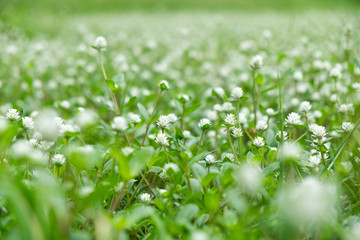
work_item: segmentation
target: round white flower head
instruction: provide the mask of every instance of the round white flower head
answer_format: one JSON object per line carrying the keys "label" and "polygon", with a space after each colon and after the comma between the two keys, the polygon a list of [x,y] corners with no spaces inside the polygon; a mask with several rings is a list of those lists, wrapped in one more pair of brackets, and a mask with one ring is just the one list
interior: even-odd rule
{"label": "round white flower head", "polygon": [[343,122],[342,125],[342,129],[346,132],[351,132],[354,128],[354,124],[350,122]]}
{"label": "round white flower head", "polygon": [[192,136],[190,131],[186,130],[184,130],[183,133],[184,138],[190,138]]}
{"label": "round white flower head", "polygon": [[169,117],[165,115],[161,115],[158,119],[156,123],[160,128],[165,129],[169,129],[170,125],[170,121]]}
{"label": "round white flower head", "polygon": [[309,163],[308,163],[310,167],[315,167],[320,164],[321,160],[321,156],[318,154],[314,155],[311,155],[309,158]]}
{"label": "round white flower head", "polygon": [[184,94],[179,94],[178,97],[178,101],[184,104],[185,103],[189,102],[190,101],[190,97],[188,95]]}
{"label": "round white flower head", "polygon": [[339,112],[351,115],[353,115],[355,110],[353,104],[351,103],[347,103],[349,104],[344,104],[340,105],[339,110]]}
{"label": "round white flower head", "polygon": [[237,122],[236,117],[234,114],[230,113],[226,115],[224,119],[225,124],[227,127],[231,126],[235,126],[236,122]]}
{"label": "round white flower head", "polygon": [[279,155],[282,156],[282,159],[287,160],[294,159],[298,159],[302,150],[300,144],[299,144],[296,142],[286,142],[280,147],[279,151]]}
{"label": "round white flower head", "polygon": [[252,57],[249,63],[250,67],[254,69],[258,69],[261,68],[262,64],[263,66],[263,60],[262,56],[258,55],[256,55]]}
{"label": "round white flower head", "polygon": [[259,136],[257,137],[253,140],[253,145],[259,148],[264,146],[265,144],[264,138],[263,138]]}
{"label": "round white flower head", "polygon": [[172,169],[176,174],[179,170],[179,166],[177,164],[173,163],[166,163],[163,168],[163,173],[166,174],[169,169]]}
{"label": "round white flower head", "polygon": [[175,114],[171,113],[172,114],[168,114],[167,116],[170,122],[173,123],[178,120],[178,118]]}
{"label": "round white flower head", "polygon": [[300,119],[300,115],[297,113],[293,112],[289,114],[286,119],[285,122],[287,126],[291,126],[302,125],[302,121]]}
{"label": "round white flower head", "polygon": [[205,118],[204,118],[200,120],[198,124],[199,128],[203,129],[201,130],[206,130],[211,128],[211,121],[209,119]]}
{"label": "round white flower head", "polygon": [[299,109],[300,112],[302,112],[306,113],[310,111],[312,107],[313,106],[309,103],[311,102],[306,101],[302,101],[304,102],[301,102]]}
{"label": "round white flower head", "polygon": [[65,165],[66,159],[64,155],[60,154],[55,154],[52,159],[52,162],[55,163],[53,164],[57,166],[61,166]]}
{"label": "round white flower head", "polygon": [[242,98],[244,94],[243,89],[239,87],[237,87],[233,89],[231,95],[234,99],[238,100]]}
{"label": "round white flower head", "polygon": [[233,103],[228,102],[224,102],[226,103],[223,103],[222,107],[223,111],[229,112],[233,110],[234,108],[232,104]]}
{"label": "round white flower head", "polygon": [[151,195],[148,193],[141,193],[139,197],[141,201],[146,202],[150,202],[151,200]]}
{"label": "round white flower head", "polygon": [[30,117],[23,117],[22,120],[22,122],[25,128],[30,129],[34,129],[34,120]]}
{"label": "round white flower head", "polygon": [[159,86],[161,90],[166,90],[170,89],[170,87],[168,81],[164,80],[161,80],[159,84],[157,85]]}
{"label": "round white flower head", "polygon": [[207,164],[211,164],[215,162],[215,157],[214,156],[209,154],[210,155],[206,155],[205,160]]}
{"label": "round white flower head", "polygon": [[293,76],[296,81],[301,81],[303,78],[303,73],[299,70],[298,70],[294,72]]}
{"label": "round white flower head", "polygon": [[118,131],[125,131],[127,129],[128,125],[127,121],[124,117],[120,116],[116,116],[118,117],[115,117],[111,126],[112,126],[112,128]]}
{"label": "round white flower head", "polygon": [[258,121],[256,125],[256,129],[262,131],[266,130],[268,127],[267,120],[262,120]]}
{"label": "round white flower head", "polygon": [[338,79],[336,78],[341,78],[341,69],[337,67],[331,69],[329,74],[330,76],[330,77],[334,78]]}
{"label": "round white flower head", "polygon": [[129,113],[129,117],[131,122],[134,124],[140,123],[141,121],[141,119],[140,115],[132,113]]}
{"label": "round white flower head", "polygon": [[107,46],[107,42],[105,38],[101,36],[100,36],[96,37],[96,38],[93,44],[93,47],[99,51],[105,51]]}
{"label": "round white flower head", "polygon": [[155,141],[158,145],[163,146],[169,146],[169,140],[168,140],[166,135],[162,133],[158,133],[155,138]]}
{"label": "round white flower head", "polygon": [[212,90],[219,96],[222,97],[226,94],[225,93],[224,89],[220,87],[217,87]]}
{"label": "round white flower head", "polygon": [[309,126],[309,129],[311,133],[312,133],[314,137],[319,138],[323,138],[327,135],[326,130],[324,126],[320,126],[314,123]]}
{"label": "round white flower head", "polygon": [[227,159],[231,161],[234,161],[234,155],[231,153],[223,153],[221,157],[223,161]]}
{"label": "round white flower head", "polygon": [[5,117],[8,119],[13,120],[18,120],[20,117],[18,110],[14,109],[9,109],[7,112]]}
{"label": "round white flower head", "polygon": [[134,149],[131,147],[125,147],[121,149],[122,153],[126,156],[128,156],[134,152]]}
{"label": "round white flower head", "polygon": [[231,129],[231,134],[234,138],[238,138],[242,136],[243,136],[243,132],[241,128],[235,128],[235,127]]}
{"label": "round white flower head", "polygon": [[208,110],[207,112],[206,110],[206,114],[207,118],[213,121],[216,121],[218,118],[217,112],[212,110]]}
{"label": "round white flower head", "polygon": [[270,116],[272,116],[276,114],[275,110],[271,108],[267,108],[266,110],[266,114]]}

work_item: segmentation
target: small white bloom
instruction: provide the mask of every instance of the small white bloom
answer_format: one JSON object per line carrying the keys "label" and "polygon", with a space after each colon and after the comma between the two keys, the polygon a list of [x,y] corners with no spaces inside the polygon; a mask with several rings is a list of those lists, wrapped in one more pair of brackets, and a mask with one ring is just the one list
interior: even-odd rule
{"label": "small white bloom", "polygon": [[353,104],[351,103],[347,103],[349,104],[344,104],[340,105],[339,110],[339,112],[351,115],[353,115],[355,110]]}
{"label": "small white bloom", "polygon": [[320,164],[321,160],[321,156],[318,154],[314,155],[311,155],[309,158],[309,166],[311,167],[315,167]]}
{"label": "small white bloom", "polygon": [[234,114],[230,113],[226,115],[224,119],[225,124],[228,126],[234,126],[236,123],[237,122],[236,117]]}
{"label": "small white bloom", "polygon": [[294,72],[293,76],[296,81],[300,81],[303,80],[303,73],[300,71],[298,70]]}
{"label": "small white bloom", "polygon": [[96,38],[93,44],[93,47],[100,51],[100,50],[105,51],[107,46],[107,42],[105,38],[101,36],[100,36],[96,37]]}
{"label": "small white bloom", "polygon": [[272,116],[276,114],[275,110],[271,108],[267,108],[266,110],[266,114],[270,116]]}
{"label": "small white bloom", "polygon": [[223,153],[221,157],[222,160],[229,159],[230,161],[234,161],[234,155],[231,153]]}
{"label": "small white bloom", "polygon": [[262,131],[266,130],[268,127],[267,120],[262,120],[258,121],[256,125],[256,129]]}
{"label": "small white bloom", "polygon": [[53,161],[54,165],[61,166],[65,164],[66,160],[64,155],[60,154],[55,154],[52,159],[52,163]]}
{"label": "small white bloom", "polygon": [[233,89],[231,95],[234,99],[238,100],[242,98],[244,94],[243,89],[239,87],[237,87]]}
{"label": "small white bloom", "polygon": [[184,130],[183,133],[184,138],[188,138],[192,137],[191,132],[187,130]]}
{"label": "small white bloom", "polygon": [[233,127],[235,128],[231,128],[231,134],[234,138],[238,138],[242,136],[243,136],[243,132],[241,128],[237,128]]}
{"label": "small white bloom", "polygon": [[161,80],[158,86],[159,86],[161,90],[166,90],[170,89],[170,87],[168,81],[164,80]]}
{"label": "small white bloom", "polygon": [[309,103],[311,102],[306,101],[302,101],[304,102],[301,102],[299,109],[300,112],[304,112],[306,113],[310,111],[312,107],[313,106]]}
{"label": "small white bloom", "polygon": [[22,122],[25,128],[30,129],[34,129],[34,120],[30,117],[23,117],[22,120]]}
{"label": "small white bloom", "polygon": [[341,78],[341,69],[337,67],[331,69],[329,75],[331,76],[329,77],[336,78]]}
{"label": "small white bloom", "polygon": [[222,97],[226,94],[225,93],[224,89],[220,87],[215,87],[217,88],[213,89],[215,93],[221,97]]}
{"label": "small white bloom", "polygon": [[178,118],[175,114],[171,113],[172,114],[168,114],[167,116],[170,122],[173,123],[178,120]]}
{"label": "small white bloom", "polygon": [[18,110],[14,109],[9,109],[6,114],[6,118],[12,120],[17,120],[21,117],[20,116],[18,112]]}
{"label": "small white bloom", "polygon": [[204,118],[200,120],[198,124],[199,128],[201,128],[203,130],[210,129],[211,125],[211,121],[208,119],[206,118]]}
{"label": "small white bloom", "polygon": [[169,129],[170,125],[170,121],[169,117],[165,115],[161,115],[158,119],[156,123],[160,128],[165,129]]}
{"label": "small white bloom", "polygon": [[176,174],[179,170],[179,166],[177,164],[173,163],[166,163],[163,168],[163,172],[166,176],[167,171],[170,169],[172,169]]}
{"label": "small white bloom", "polygon": [[184,94],[179,94],[178,96],[178,100],[182,103],[186,103],[190,101],[190,97],[188,95]]}
{"label": "small white bloom", "polygon": [[131,147],[125,147],[121,149],[121,150],[125,156],[129,156],[130,154],[134,152],[134,149]]}
{"label": "small white bloom", "polygon": [[263,64],[263,60],[262,56],[258,55],[256,55],[252,57],[249,63],[250,67],[254,69],[259,69]]}
{"label": "small white bloom", "polygon": [[327,135],[326,130],[324,126],[320,126],[314,123],[309,126],[309,129],[311,133],[312,133],[314,137],[319,138],[323,138]]}
{"label": "small white bloom", "polygon": [[263,138],[259,136],[257,137],[253,140],[253,145],[259,148],[263,147],[265,144],[264,138]]}
{"label": "small white bloom", "polygon": [[134,124],[140,123],[141,121],[141,119],[140,115],[132,113],[129,113],[129,117],[131,122]]}
{"label": "small white bloom", "polygon": [[140,197],[139,197],[141,201],[146,202],[150,202],[151,200],[151,195],[148,193],[144,193],[140,194]]}
{"label": "small white bloom", "polygon": [[[288,138],[288,133],[285,131],[283,131],[283,136],[285,142]],[[278,131],[276,135],[276,136],[278,139],[279,141],[281,138],[281,131]]]}
{"label": "small white bloom", "polygon": [[163,146],[169,146],[169,140],[168,140],[166,135],[162,133],[158,133],[155,138],[155,141],[158,145]]}
{"label": "small white bloom", "polygon": [[346,132],[351,132],[354,128],[354,124],[350,122],[343,122],[342,125],[342,129]]}
{"label": "small white bloom", "polygon": [[128,126],[127,121],[124,117],[120,116],[118,116],[114,118],[112,125],[111,125],[113,129],[120,131],[124,131],[126,130]]}
{"label": "small white bloom", "polygon": [[205,158],[205,160],[207,164],[211,164],[215,162],[215,157],[214,156],[209,154],[209,156],[208,154]]}
{"label": "small white bloom", "polygon": [[302,125],[302,121],[300,119],[300,115],[297,113],[293,112],[289,114],[286,119],[285,122],[287,126],[291,126]]}
{"label": "small white bloom", "polygon": [[222,107],[223,111],[229,112],[233,110],[234,108],[232,104],[233,103],[228,102],[224,102],[226,103],[223,103]]}

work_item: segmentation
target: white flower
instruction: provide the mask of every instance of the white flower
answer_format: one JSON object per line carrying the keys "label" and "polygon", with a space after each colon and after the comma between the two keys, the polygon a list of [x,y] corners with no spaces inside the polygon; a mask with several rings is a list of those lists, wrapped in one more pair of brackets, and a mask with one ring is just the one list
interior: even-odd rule
{"label": "white flower", "polygon": [[159,84],[157,85],[159,86],[161,90],[166,90],[170,89],[170,87],[168,81],[164,80],[161,80]]}
{"label": "white flower", "polygon": [[114,118],[112,125],[111,125],[113,129],[120,131],[124,131],[126,130],[128,126],[127,121],[124,117],[120,116],[118,116]]}
{"label": "white flower", "polygon": [[205,118],[204,118],[200,120],[198,124],[199,128],[201,128],[203,130],[209,129],[211,126],[211,121],[209,119]]}
{"label": "white flower", "polygon": [[209,154],[209,156],[208,154],[205,158],[205,160],[207,164],[211,164],[215,162],[215,157],[214,156]]}
{"label": "white flower", "polygon": [[262,131],[266,130],[268,127],[267,120],[262,120],[258,121],[256,125],[256,129]]}
{"label": "white flower", "polygon": [[224,89],[220,87],[216,87],[214,90],[214,91],[218,96],[223,97],[225,93]]}
{"label": "white flower", "polygon": [[291,159],[295,159],[299,158],[301,150],[301,146],[298,143],[294,142],[286,142],[280,147],[279,151],[279,155],[285,160]]}
{"label": "white flower", "polygon": [[345,132],[349,132],[353,130],[354,128],[354,124],[350,122],[343,122],[342,124],[342,128]]}
{"label": "white flower", "polygon": [[17,120],[21,117],[20,116],[17,110],[15,109],[9,109],[6,114],[6,118],[12,120]]}
{"label": "white flower", "polygon": [[250,67],[254,69],[256,69],[260,68],[263,64],[263,60],[262,56],[258,55],[256,55],[252,57],[249,63]]}
{"label": "white flower", "polygon": [[169,146],[169,140],[168,140],[166,135],[162,133],[158,133],[155,138],[155,141],[158,145],[163,146]]}
{"label": "white flower", "polygon": [[[288,138],[288,133],[285,131],[283,131],[283,136],[285,142]],[[276,135],[276,136],[278,139],[279,141],[281,138],[281,131],[278,131]]]}
{"label": "white flower", "polygon": [[259,137],[256,137],[253,141],[253,145],[259,148],[264,146],[265,145],[264,138],[257,136]]}
{"label": "white flower", "polygon": [[158,119],[156,123],[160,128],[164,129],[168,129],[170,126],[170,121],[169,117],[165,115],[161,115]]}
{"label": "white flower", "polygon": [[301,102],[299,109],[300,112],[304,112],[306,113],[310,111],[312,107],[313,106],[309,103],[311,102],[306,101],[302,101],[304,102]]}
{"label": "white flower", "polygon": [[251,194],[255,193],[256,191],[259,187],[261,185],[262,179],[261,169],[257,166],[254,164],[244,164],[240,167],[239,171],[234,173],[234,177],[241,189]]}
{"label": "white flower", "polygon": [[231,153],[223,153],[221,157],[222,160],[229,159],[230,161],[234,161],[234,155]]}
{"label": "white flower", "polygon": [[140,123],[141,121],[141,119],[140,115],[132,113],[129,113],[129,117],[131,122],[134,124]]}
{"label": "white flower", "polygon": [[134,152],[134,149],[131,147],[125,147],[121,149],[121,150],[125,156],[129,156],[130,154]]}
{"label": "white flower", "polygon": [[236,123],[237,122],[236,117],[234,114],[230,113],[226,115],[224,119],[225,124],[228,126],[234,126]]}
{"label": "white flower", "polygon": [[344,104],[340,105],[339,110],[339,112],[347,114],[353,115],[355,110],[354,111],[354,107],[352,103],[347,103],[349,104]]}
{"label": "white flower", "polygon": [[190,138],[192,136],[190,131],[186,130],[184,130],[183,133],[184,138]]}
{"label": "white flower", "polygon": [[287,117],[285,121],[286,125],[289,126],[301,125],[302,123],[300,119],[300,115],[297,113],[293,112],[291,113],[287,116]]}
{"label": "white flower", "polygon": [[301,81],[303,78],[303,73],[300,71],[298,70],[294,72],[293,76],[296,81]]}
{"label": "white flower", "polygon": [[141,201],[146,202],[150,202],[151,200],[151,195],[148,193],[144,193],[140,194],[140,197],[139,197]]}
{"label": "white flower", "polygon": [[53,161],[54,165],[61,166],[65,164],[66,160],[65,156],[61,154],[55,154],[52,159],[52,163]]}
{"label": "white flower", "polygon": [[178,96],[178,100],[182,103],[186,103],[190,101],[190,97],[188,95],[184,94],[179,94]]}
{"label": "white flower", "polygon": [[331,69],[329,75],[331,76],[329,77],[336,78],[341,78],[341,69],[337,67]]}
{"label": "white flower", "polygon": [[229,102],[224,102],[226,103],[223,103],[222,107],[223,111],[225,111],[229,112],[233,110],[234,109],[233,105]]}
{"label": "white flower", "polygon": [[311,133],[312,133],[314,137],[319,138],[323,138],[327,135],[326,130],[324,126],[320,126],[314,123],[309,126],[309,129]]}
{"label": "white flower", "polygon": [[176,174],[179,170],[179,166],[177,164],[173,163],[166,163],[163,168],[163,172],[166,176],[167,171],[170,169],[172,169]]}
{"label": "white flower", "polygon": [[173,123],[178,120],[178,118],[175,114],[171,113],[172,114],[168,114],[167,116],[170,122]]}
{"label": "white flower", "polygon": [[216,111],[208,110],[206,113],[207,118],[208,118],[213,121],[216,121],[218,118],[217,113]]}
{"label": "white flower", "polygon": [[272,116],[276,114],[275,110],[271,108],[267,108],[266,110],[266,114],[270,116]]}
{"label": "white flower", "polygon": [[234,99],[238,100],[243,97],[244,93],[242,88],[238,87],[237,87],[233,89],[231,95]]}
{"label": "white flower", "polygon": [[34,120],[30,117],[23,117],[22,120],[22,122],[25,128],[30,129],[34,129]]}
{"label": "white flower", "polygon": [[318,154],[314,155],[311,155],[309,158],[309,166],[311,167],[315,167],[320,164],[321,160],[321,156]]}
{"label": "white flower", "polygon": [[234,138],[238,138],[242,136],[243,136],[243,132],[241,128],[237,128],[233,127],[235,128],[231,128],[231,134]]}
{"label": "white flower", "polygon": [[39,144],[38,140],[36,139],[30,139],[29,142],[33,148],[37,147]]}
{"label": "white flower", "polygon": [[93,47],[100,51],[100,50],[105,51],[107,46],[107,42],[105,38],[101,36],[100,36],[96,37],[96,38],[93,44]]}

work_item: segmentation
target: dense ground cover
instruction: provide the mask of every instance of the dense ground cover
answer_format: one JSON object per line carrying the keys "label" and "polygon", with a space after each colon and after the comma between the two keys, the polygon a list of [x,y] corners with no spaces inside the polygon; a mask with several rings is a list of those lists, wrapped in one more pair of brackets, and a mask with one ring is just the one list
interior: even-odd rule
{"label": "dense ground cover", "polygon": [[5,22],[1,23],[0,88],[0,237],[7,239],[269,239],[359,239],[359,208],[360,120],[358,112],[360,81],[358,14],[340,11],[335,13],[314,12],[295,15],[266,12],[260,14],[232,13],[168,13],[146,14],[142,13],[81,15],[58,22],[49,21],[32,26],[40,31],[29,35],[28,30]]}

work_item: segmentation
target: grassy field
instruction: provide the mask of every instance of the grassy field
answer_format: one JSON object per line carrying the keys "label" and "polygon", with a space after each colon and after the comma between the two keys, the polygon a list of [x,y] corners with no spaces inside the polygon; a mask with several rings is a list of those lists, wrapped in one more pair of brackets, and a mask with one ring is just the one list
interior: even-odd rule
{"label": "grassy field", "polygon": [[22,1],[1,2],[0,47],[0,188],[0,239],[162,239],[218,240],[223,239],[322,239],[360,239],[360,126],[360,42],[359,7],[356,1],[186,1],[51,1]]}

